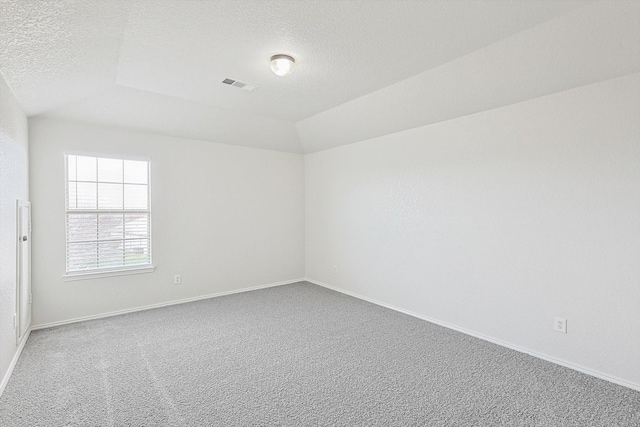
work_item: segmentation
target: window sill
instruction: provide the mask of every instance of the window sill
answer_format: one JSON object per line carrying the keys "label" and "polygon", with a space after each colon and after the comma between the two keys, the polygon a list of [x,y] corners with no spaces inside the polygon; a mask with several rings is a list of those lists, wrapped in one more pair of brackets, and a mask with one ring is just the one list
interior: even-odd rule
{"label": "window sill", "polygon": [[146,266],[108,270],[94,271],[88,272],[70,273],[63,275],[63,281],[70,281],[85,280],[109,277],[128,275],[150,273],[155,270],[155,266],[151,265],[144,265]]}

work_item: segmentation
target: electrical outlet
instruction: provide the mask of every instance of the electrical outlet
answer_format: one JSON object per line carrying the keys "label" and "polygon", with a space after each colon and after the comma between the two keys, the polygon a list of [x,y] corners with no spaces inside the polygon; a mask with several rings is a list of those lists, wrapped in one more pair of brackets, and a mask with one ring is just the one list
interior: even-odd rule
{"label": "electrical outlet", "polygon": [[333,273],[336,274],[338,273],[338,267],[339,266],[335,265],[333,267]]}
{"label": "electrical outlet", "polygon": [[181,283],[181,276],[182,275],[178,274],[174,276],[174,282],[173,280],[174,285],[182,284]]}
{"label": "electrical outlet", "polygon": [[567,318],[555,317],[554,322],[554,330],[561,333],[567,333]]}

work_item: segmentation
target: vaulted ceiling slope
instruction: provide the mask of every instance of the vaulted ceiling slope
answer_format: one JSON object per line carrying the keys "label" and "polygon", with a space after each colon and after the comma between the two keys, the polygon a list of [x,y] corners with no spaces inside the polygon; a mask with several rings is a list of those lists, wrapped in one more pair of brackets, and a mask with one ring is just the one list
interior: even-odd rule
{"label": "vaulted ceiling slope", "polygon": [[[28,115],[106,124],[188,138],[299,153],[312,152],[461,116],[640,71],[640,1],[572,1],[536,0],[505,1],[319,0],[210,0],[192,1],[170,0],[0,0],[0,72]],[[276,77],[268,68],[268,59],[274,53],[289,53],[299,61],[295,73],[286,78]],[[226,76],[261,86],[254,92],[245,91],[220,84]]]}

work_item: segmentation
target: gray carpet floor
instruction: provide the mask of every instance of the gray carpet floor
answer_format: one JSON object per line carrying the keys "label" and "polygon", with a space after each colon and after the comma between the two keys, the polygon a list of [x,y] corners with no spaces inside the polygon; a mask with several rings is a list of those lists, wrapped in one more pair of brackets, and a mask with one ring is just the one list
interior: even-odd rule
{"label": "gray carpet floor", "polygon": [[31,335],[0,402],[0,426],[12,426],[484,426],[640,426],[640,393],[438,326],[307,283],[300,283],[35,331]]}

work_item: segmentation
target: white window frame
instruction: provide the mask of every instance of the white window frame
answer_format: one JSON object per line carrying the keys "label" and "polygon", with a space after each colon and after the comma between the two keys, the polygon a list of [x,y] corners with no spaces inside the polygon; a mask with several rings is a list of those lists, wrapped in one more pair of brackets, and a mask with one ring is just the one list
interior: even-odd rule
{"label": "white window frame", "polygon": [[[115,157],[101,154],[68,152],[64,154],[65,182],[65,272],[63,280],[68,281],[92,279],[96,278],[118,276],[135,274],[150,273],[154,271],[155,267],[152,263],[152,219],[151,196],[151,161],[147,158]],[[108,267],[86,270],[77,270],[67,271],[68,265],[68,214],[82,214],[84,213],[90,214],[109,213],[145,213],[148,215],[149,263],[126,266]],[[147,162],[147,198],[148,202],[147,209],[96,209],[69,209],[69,181],[68,156],[78,156],[89,157],[100,159],[142,161]],[[98,176],[96,175],[96,184],[100,183]],[[101,241],[97,235],[96,242]],[[99,197],[97,193],[95,197]]]}

